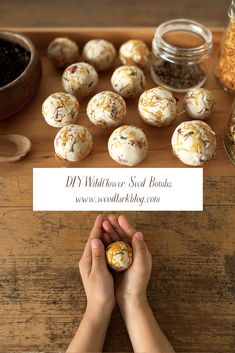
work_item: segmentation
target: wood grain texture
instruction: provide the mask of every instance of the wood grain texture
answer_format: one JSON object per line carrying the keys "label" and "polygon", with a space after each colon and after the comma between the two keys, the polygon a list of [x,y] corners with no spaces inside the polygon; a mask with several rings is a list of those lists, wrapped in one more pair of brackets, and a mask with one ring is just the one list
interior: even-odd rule
{"label": "wood grain texture", "polygon": [[66,0],[52,0],[48,1],[32,0],[0,0],[0,26],[34,26],[38,27],[49,26],[143,26],[155,26],[164,21],[174,18],[192,18],[211,26],[224,26],[227,21],[227,10],[230,4],[231,0],[179,0],[175,1],[167,0],[134,0],[121,0],[117,1],[107,0]]}
{"label": "wood grain texture", "polygon": [[[235,299],[235,241],[234,206],[217,206],[205,207],[204,212],[188,212],[128,213],[128,217],[145,235],[153,256],[153,270],[149,288],[149,298],[154,312],[161,326],[178,352],[206,352],[235,353],[235,343],[234,327]],[[85,297],[78,269],[78,262],[95,217],[95,213],[51,213],[33,212],[28,208],[13,208],[0,208],[0,225],[1,241],[0,256],[1,260],[0,333],[0,352],[55,352],[64,351],[80,320],[85,306]],[[112,316],[104,351],[109,352],[126,352],[131,351],[130,343],[118,309]]]}
{"label": "wood grain texture", "polygon": [[[52,150],[51,140],[56,130],[44,124],[39,109],[39,105],[54,87],[60,89],[58,74],[52,70],[43,53],[43,63],[50,83],[43,82],[47,90],[41,89],[33,104],[37,104],[37,110],[30,106],[16,118],[10,119],[6,125],[0,125],[1,132],[26,133],[33,141],[34,149],[28,159],[9,165],[0,164],[0,353],[64,352],[80,321],[85,307],[85,295],[78,270],[78,263],[97,212],[32,212],[32,166],[56,166]],[[153,257],[153,270],[148,292],[151,305],[159,323],[170,340],[177,352],[200,353],[235,353],[235,183],[234,170],[227,160],[220,141],[220,145],[217,160],[211,162],[204,170],[206,177],[204,181],[204,212],[130,212],[125,214],[136,227],[144,233]],[[119,311],[116,307],[112,317],[104,348],[104,352],[130,352],[132,348]],[[227,118],[232,98],[216,89],[212,75],[208,83],[217,97],[217,113],[208,122],[217,126],[221,132]],[[107,37],[111,36],[117,46],[122,39],[132,35],[131,29],[104,30],[100,29]],[[36,30],[32,35],[32,29],[27,29],[41,51],[45,46],[45,34],[49,30]],[[151,29],[135,29],[137,37],[141,35],[149,42]],[[79,40],[82,44],[88,37],[87,29],[79,29]],[[156,136],[165,149],[167,144],[160,132]],[[217,44],[222,33],[214,31],[214,39]],[[67,29],[67,33],[77,38],[77,30]],[[103,147],[97,146],[97,152],[103,157],[105,152]],[[167,158],[172,158],[171,162],[181,166],[166,150]],[[128,119],[136,119],[136,112],[133,112]],[[48,40],[54,36],[54,30],[50,30]],[[166,167],[169,160],[161,165]],[[93,36],[94,28],[88,36]],[[83,112],[81,119],[86,119]],[[26,15],[20,13],[21,19]]]}
{"label": "wood grain texture", "polygon": [[[61,82],[61,71],[55,70],[47,58],[46,49],[51,39],[57,36],[66,35],[74,39],[82,47],[87,40],[96,37],[103,37],[111,40],[118,48],[122,42],[130,38],[142,38],[150,45],[155,28],[123,28],[119,29],[111,28],[55,29],[23,29],[17,28],[16,30],[28,35],[40,51],[43,65],[43,79],[38,93],[28,107],[6,121],[0,122],[0,132],[6,134],[15,133],[25,135],[32,141],[32,151],[25,159],[20,162],[20,167],[17,171],[18,175],[30,175],[33,167],[59,167],[55,158],[53,142],[58,129],[48,126],[42,116],[41,107],[43,102],[51,93],[63,90]],[[223,145],[223,133],[229,117],[233,97],[220,90],[215,80],[214,73],[222,32],[218,30],[214,32],[214,51],[208,63],[208,80],[205,86],[213,92],[216,100],[216,107],[215,111],[207,122],[217,134],[217,154],[215,159],[204,165],[204,176],[224,176],[235,175],[235,169],[226,156]],[[146,159],[138,166],[143,167],[187,167],[171,154],[171,137],[174,130],[181,121],[190,120],[185,113],[178,116],[171,125],[163,128],[155,128],[143,122],[138,113],[138,99],[127,100],[127,116],[125,120],[125,124],[141,127],[147,136],[149,143],[149,152]],[[86,113],[86,107],[90,97],[80,100],[80,113],[78,123],[87,127],[93,136],[94,146],[90,155],[80,162],[71,166],[88,167],[111,167],[116,168],[121,166],[110,158],[107,148],[108,138],[114,129],[102,129],[95,126],[88,119]],[[94,94],[104,90],[112,90],[110,79],[113,69],[100,75],[99,83]],[[1,165],[0,175],[15,175],[16,164]],[[147,72],[147,89],[156,86]],[[178,111],[182,112],[183,108],[181,102],[184,95],[176,94],[179,100]],[[116,66],[121,64],[117,61]]]}
{"label": "wood grain texture", "polygon": [[[32,207],[32,176],[9,176],[1,177],[0,175],[0,207],[20,207],[25,206]],[[224,205],[235,205],[235,178],[232,176],[224,177],[214,177],[204,179],[204,206]]]}

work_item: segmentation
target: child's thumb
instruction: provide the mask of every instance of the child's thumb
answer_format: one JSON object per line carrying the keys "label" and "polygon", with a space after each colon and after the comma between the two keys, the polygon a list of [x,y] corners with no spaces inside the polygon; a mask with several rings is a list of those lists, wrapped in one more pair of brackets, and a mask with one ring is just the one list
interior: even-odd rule
{"label": "child's thumb", "polygon": [[99,239],[92,239],[91,243],[92,257],[92,270],[97,270],[101,271],[108,266],[106,266],[105,252],[103,242]]}
{"label": "child's thumb", "polygon": [[147,248],[145,243],[143,234],[140,232],[136,232],[138,233],[135,233],[132,239],[133,257],[134,260],[133,261],[137,263],[142,263],[146,261],[147,253]]}

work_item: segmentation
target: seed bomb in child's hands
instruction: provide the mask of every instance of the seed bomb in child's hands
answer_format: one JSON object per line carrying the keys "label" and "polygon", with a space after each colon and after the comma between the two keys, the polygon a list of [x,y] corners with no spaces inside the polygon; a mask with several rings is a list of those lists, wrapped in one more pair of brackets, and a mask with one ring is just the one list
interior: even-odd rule
{"label": "seed bomb in child's hands", "polygon": [[107,247],[106,252],[106,259],[109,266],[116,271],[119,272],[123,271],[130,267],[132,263],[132,257],[133,257],[132,253],[132,249],[129,244],[123,241],[117,241],[113,243],[112,243]]}

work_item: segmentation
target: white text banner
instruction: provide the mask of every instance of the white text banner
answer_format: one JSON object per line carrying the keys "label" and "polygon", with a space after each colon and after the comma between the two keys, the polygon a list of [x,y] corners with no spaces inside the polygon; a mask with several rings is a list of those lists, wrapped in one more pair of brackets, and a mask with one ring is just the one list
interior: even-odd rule
{"label": "white text banner", "polygon": [[203,211],[203,168],[107,168],[73,168],[69,169],[61,168],[33,168],[33,209],[36,211],[149,211]]}

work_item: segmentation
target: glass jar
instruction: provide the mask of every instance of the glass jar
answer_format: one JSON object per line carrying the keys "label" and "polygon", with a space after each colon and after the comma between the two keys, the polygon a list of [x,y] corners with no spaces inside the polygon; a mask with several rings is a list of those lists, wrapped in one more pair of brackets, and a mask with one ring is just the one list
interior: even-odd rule
{"label": "glass jar", "polygon": [[225,90],[235,94],[235,1],[233,0],[229,9],[228,14],[230,20],[227,28],[225,32],[223,42],[222,40],[219,62],[215,70],[215,74],[220,84]]}
{"label": "glass jar", "polygon": [[207,76],[206,70],[204,64],[208,58],[212,51],[212,34],[210,30],[199,23],[194,21],[183,19],[178,19],[165,22],[156,29],[152,43],[152,58],[151,75],[153,79],[158,85],[162,85],[176,92],[184,92],[193,87],[200,87],[205,83]]}
{"label": "glass jar", "polygon": [[230,158],[231,162],[235,165],[235,98],[233,102],[232,109],[230,119],[225,131],[224,136],[224,146],[229,158]]}

